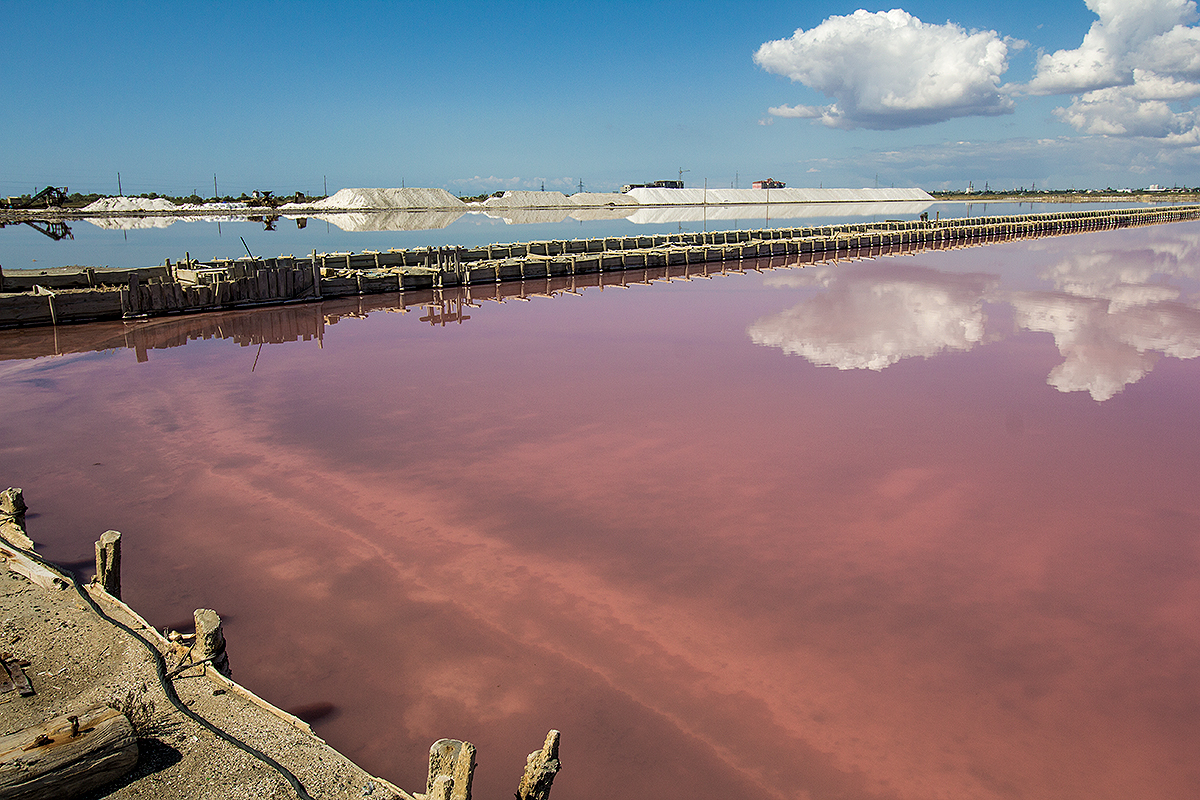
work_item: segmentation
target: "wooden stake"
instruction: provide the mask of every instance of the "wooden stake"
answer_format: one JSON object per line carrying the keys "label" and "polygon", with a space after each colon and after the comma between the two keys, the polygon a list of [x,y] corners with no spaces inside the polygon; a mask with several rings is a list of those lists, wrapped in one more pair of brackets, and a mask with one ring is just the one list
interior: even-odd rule
{"label": "wooden stake", "polygon": [[475,767],[475,746],[469,743],[453,739],[441,739],[434,743],[430,749],[427,791],[429,798],[442,797],[435,792],[441,781],[448,780],[452,783],[452,787],[445,795],[445,800],[470,800],[472,778]]}
{"label": "wooden stake", "polygon": [[548,800],[553,779],[561,767],[558,757],[558,752],[561,735],[558,730],[549,730],[542,749],[530,754],[527,759],[527,765],[516,794],[517,800]]}
{"label": "wooden stake", "polygon": [[225,677],[231,677],[231,672],[225,650],[226,646],[219,615],[211,609],[197,609],[194,613],[196,632],[196,641],[193,652],[194,661],[210,660],[214,668]]}
{"label": "wooden stake", "polygon": [[121,534],[117,531],[110,530],[105,532],[95,544],[96,566],[96,573],[94,582],[114,598],[121,599]]}

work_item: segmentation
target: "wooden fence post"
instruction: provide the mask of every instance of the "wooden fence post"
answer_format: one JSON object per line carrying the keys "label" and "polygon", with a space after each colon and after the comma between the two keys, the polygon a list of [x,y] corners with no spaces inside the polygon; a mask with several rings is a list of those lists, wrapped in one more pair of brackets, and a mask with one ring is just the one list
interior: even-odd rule
{"label": "wooden fence post", "polygon": [[110,530],[105,532],[95,544],[96,568],[95,583],[114,598],[121,599],[121,534],[117,531]]}
{"label": "wooden fence post", "polygon": [[196,662],[209,660],[218,672],[226,677],[231,677],[231,672],[226,652],[226,645],[219,615],[211,609],[197,609],[194,613],[196,632],[196,641],[194,647],[193,658]]}

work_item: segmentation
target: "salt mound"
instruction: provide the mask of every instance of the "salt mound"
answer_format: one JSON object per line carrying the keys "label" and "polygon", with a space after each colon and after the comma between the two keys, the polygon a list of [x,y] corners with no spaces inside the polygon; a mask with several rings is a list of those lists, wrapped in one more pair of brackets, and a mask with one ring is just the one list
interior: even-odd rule
{"label": "salt mound", "polygon": [[160,198],[118,197],[100,198],[81,210],[88,213],[155,211],[177,211],[177,206],[168,200]]}
{"label": "salt mound", "polygon": [[690,205],[715,204],[814,203],[933,201],[932,196],[917,188],[854,189],[840,188],[729,189],[710,189],[692,188],[676,189],[643,187],[630,190],[627,194],[643,205]]}
{"label": "salt mound", "polygon": [[562,193],[555,191],[507,191],[500,197],[490,197],[482,204],[486,207],[525,208],[547,208],[572,207],[576,205]]}
{"label": "salt mound", "polygon": [[443,189],[435,188],[343,188],[333,195],[317,202],[313,203],[311,207],[323,209],[439,209],[462,208],[465,204],[458,198]]}
{"label": "salt mound", "polygon": [[573,203],[580,206],[589,207],[620,206],[624,205],[631,206],[639,205],[638,201],[634,198],[622,193],[607,193],[579,192],[567,198]]}

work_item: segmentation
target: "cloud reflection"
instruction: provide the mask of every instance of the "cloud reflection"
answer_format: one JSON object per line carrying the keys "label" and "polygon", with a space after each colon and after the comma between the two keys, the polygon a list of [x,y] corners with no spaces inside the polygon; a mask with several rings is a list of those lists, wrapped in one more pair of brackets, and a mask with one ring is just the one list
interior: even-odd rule
{"label": "cloud reflection", "polygon": [[1148,374],[1162,355],[1188,360],[1200,356],[1200,306],[1181,284],[1200,280],[1200,233],[1180,231],[1135,250],[1087,251],[1074,246],[1038,273],[1050,288],[1030,290],[1003,289],[1000,275],[947,273],[926,267],[890,265],[882,262],[816,268],[767,279],[768,285],[819,290],[794,307],[756,320],[746,330],[753,342],[802,356],[817,366],[880,370],[907,358],[930,357],[946,351],[966,351],[1003,331],[989,331],[985,304],[1007,305],[1012,311],[1016,330],[1051,334],[1064,360],[1048,374],[1047,383],[1062,392],[1087,391],[1097,402],[1109,399]]}
{"label": "cloud reflection", "polygon": [[799,355],[820,366],[832,366],[842,370],[859,369],[881,370],[905,358],[920,356],[929,357],[946,350],[967,351],[983,340],[986,320],[983,307],[984,295],[995,287],[998,279],[981,275],[948,275],[928,268],[907,266],[898,269],[875,263],[868,268],[848,271],[829,266],[806,271],[789,283],[824,285],[825,291],[788,310],[758,320],[747,330],[755,343],[782,348],[783,352]]}

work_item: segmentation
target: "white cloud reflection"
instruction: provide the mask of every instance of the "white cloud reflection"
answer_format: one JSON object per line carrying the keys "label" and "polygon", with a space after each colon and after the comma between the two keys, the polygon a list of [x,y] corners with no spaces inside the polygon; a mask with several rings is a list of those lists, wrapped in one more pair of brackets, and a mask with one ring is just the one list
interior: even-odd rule
{"label": "white cloud reflection", "polygon": [[878,267],[840,274],[835,267],[806,270],[814,281],[824,285],[827,290],[788,310],[756,321],[748,331],[754,343],[782,348],[785,352],[802,356],[815,364],[843,369],[882,369],[904,358],[935,355],[944,350],[968,350],[983,339],[985,321],[981,298],[994,281],[985,275],[947,275],[928,268],[904,267],[897,269]]}
{"label": "white cloud reflection", "polygon": [[1049,372],[1047,383],[1062,392],[1087,391],[1095,401],[1105,401],[1148,374],[1162,355],[1186,360],[1200,356],[1200,305],[1178,285],[1180,280],[1200,280],[1200,234],[1190,233],[1158,240],[1136,250],[1067,253],[1039,273],[1052,289],[1015,292],[1001,288],[999,275],[945,273],[926,267],[889,265],[881,262],[851,266],[813,268],[767,278],[770,285],[821,290],[790,309],[758,319],[747,330],[752,341],[798,355],[819,366],[880,370],[909,357],[928,358],[947,351],[966,351],[1003,333],[988,329],[987,304],[1010,305],[1016,330],[1050,333],[1064,361]]}

